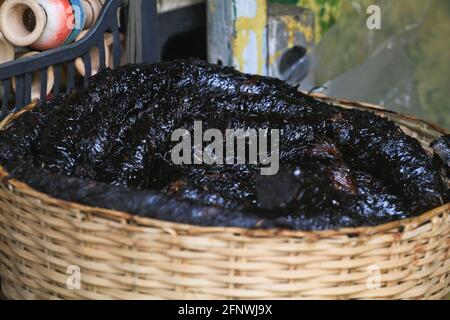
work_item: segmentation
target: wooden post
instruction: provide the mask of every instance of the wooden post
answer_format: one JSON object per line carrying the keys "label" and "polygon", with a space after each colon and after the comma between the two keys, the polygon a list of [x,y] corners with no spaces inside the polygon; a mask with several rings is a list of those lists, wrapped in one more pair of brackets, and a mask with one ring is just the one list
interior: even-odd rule
{"label": "wooden post", "polygon": [[224,65],[233,66],[238,70],[243,72],[263,75],[267,75],[267,61],[268,57],[267,34],[267,0],[208,0],[207,4],[208,24],[208,60],[212,63],[221,63]]}
{"label": "wooden post", "polygon": [[269,5],[269,15],[268,28],[269,32],[268,39],[268,76],[275,77],[284,80],[290,80],[290,76],[297,76],[302,78],[302,84],[307,85],[312,85],[313,83],[311,74],[305,78],[304,75],[299,73],[307,72],[308,67],[305,60],[305,68],[298,68],[293,72],[298,73],[294,75],[289,74],[288,70],[290,69],[302,59],[307,59],[307,56],[311,51],[314,45],[314,12],[294,5],[287,5],[274,3]]}

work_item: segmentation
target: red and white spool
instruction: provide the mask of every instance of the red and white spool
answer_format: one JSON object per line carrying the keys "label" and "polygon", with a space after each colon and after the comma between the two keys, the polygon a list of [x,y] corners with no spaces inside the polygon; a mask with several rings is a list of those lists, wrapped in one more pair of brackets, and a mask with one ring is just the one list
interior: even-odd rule
{"label": "red and white spool", "polygon": [[17,46],[30,46],[35,49],[40,50],[45,50],[62,46],[72,31],[74,19],[72,7],[69,0],[5,0],[0,10],[0,29],[8,41]]}

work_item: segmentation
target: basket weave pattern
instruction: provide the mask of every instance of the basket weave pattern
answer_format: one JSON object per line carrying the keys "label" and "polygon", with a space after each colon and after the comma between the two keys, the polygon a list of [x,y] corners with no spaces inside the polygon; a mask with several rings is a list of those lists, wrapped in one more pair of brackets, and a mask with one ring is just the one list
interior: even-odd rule
{"label": "basket weave pattern", "polygon": [[[276,299],[281,298],[306,299],[441,299],[450,292],[450,203],[416,218],[375,227],[346,229],[337,231],[307,232],[274,230],[249,230],[238,228],[199,227],[136,217],[129,214],[84,206],[55,199],[34,190],[19,181],[5,179],[8,173],[0,169],[0,273],[4,294],[11,299],[241,299]],[[365,108],[384,115],[401,124],[406,131],[426,144],[441,134],[442,130],[414,118],[386,112],[367,105],[341,102],[345,106]],[[78,266],[81,272],[81,288],[72,290],[67,287],[69,266]],[[15,118],[10,116],[0,127],[4,126]]]}

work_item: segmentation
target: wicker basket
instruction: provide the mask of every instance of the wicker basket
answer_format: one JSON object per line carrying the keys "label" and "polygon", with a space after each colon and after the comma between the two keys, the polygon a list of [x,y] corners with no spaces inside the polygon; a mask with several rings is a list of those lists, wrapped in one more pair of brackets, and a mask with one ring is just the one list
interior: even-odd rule
{"label": "wicker basket", "polygon": [[[3,179],[8,174],[0,167],[0,251],[2,287],[6,296],[12,299],[227,299],[354,299],[374,298],[389,299],[441,299],[450,292],[450,203],[418,217],[378,226],[333,231],[309,232],[193,226],[135,217],[125,213],[90,207],[58,200],[36,191],[19,181]],[[432,140],[446,131],[413,117],[383,110],[375,106],[360,103],[320,98],[346,107],[361,108],[388,117],[401,125],[406,132],[419,139],[426,148]],[[81,288],[72,288],[66,284],[76,275],[69,273],[80,268]],[[0,129],[18,117],[20,113],[8,117],[1,125]]]}

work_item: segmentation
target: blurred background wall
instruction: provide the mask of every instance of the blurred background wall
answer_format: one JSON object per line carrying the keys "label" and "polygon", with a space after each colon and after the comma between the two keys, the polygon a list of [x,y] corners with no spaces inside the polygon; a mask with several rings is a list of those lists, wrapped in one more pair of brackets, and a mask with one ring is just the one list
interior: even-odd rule
{"label": "blurred background wall", "polygon": [[[326,85],[325,93],[334,96],[371,102],[402,112],[414,114],[450,129],[450,1],[444,0],[303,0],[269,0],[273,2],[279,2],[298,5],[311,9],[315,14],[315,34],[314,65],[312,69],[316,85]],[[377,5],[381,10],[381,30],[370,30],[364,26],[369,15],[366,10],[369,5]]]}

